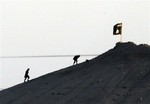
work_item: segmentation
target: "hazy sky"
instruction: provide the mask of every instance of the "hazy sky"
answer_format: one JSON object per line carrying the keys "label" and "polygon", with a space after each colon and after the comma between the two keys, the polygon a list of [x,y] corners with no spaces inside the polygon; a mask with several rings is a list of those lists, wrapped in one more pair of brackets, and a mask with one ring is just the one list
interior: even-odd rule
{"label": "hazy sky", "polygon": [[[114,47],[116,42],[120,41],[120,36],[116,36],[112,35],[112,31],[113,27],[116,23],[123,22],[123,42],[132,41],[138,44],[144,43],[149,44],[150,42],[150,36],[149,32],[150,28],[150,10],[149,6],[150,2],[147,0],[131,0],[133,1],[125,0],[1,0],[1,22],[0,20],[1,28],[1,56],[17,56],[40,55],[59,55],[66,54],[64,55],[73,54],[100,54]],[[38,58],[36,59],[1,59],[1,75],[0,73],[1,81],[1,87],[3,88],[11,86],[18,83],[22,83],[25,70],[29,67],[31,68],[30,75],[34,78],[49,72],[56,70],[59,68],[66,67],[72,65],[72,59],[69,58],[64,61],[64,59],[56,59]],[[87,58],[82,58],[81,62]]]}

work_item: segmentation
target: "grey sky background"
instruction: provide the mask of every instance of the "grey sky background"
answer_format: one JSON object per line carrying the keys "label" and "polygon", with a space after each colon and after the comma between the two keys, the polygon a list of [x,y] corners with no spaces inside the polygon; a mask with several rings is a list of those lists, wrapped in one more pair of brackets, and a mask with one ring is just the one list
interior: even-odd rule
{"label": "grey sky background", "polygon": [[[112,35],[113,24],[114,25],[119,22],[123,22],[123,42],[132,41],[137,44],[143,44],[141,43],[149,44],[150,40],[149,32],[150,28],[150,11],[149,6],[150,2],[145,0],[135,0],[131,1],[123,0],[86,0],[88,1],[82,0],[2,0],[1,3],[1,52],[1,56],[18,56],[41,55],[52,55],[93,54],[101,54],[114,47],[116,42],[120,41],[120,36],[116,36]],[[0,78],[1,84],[0,83],[1,88],[6,88],[19,83],[22,83],[25,70],[29,67],[31,69],[30,73],[31,79],[35,78],[47,73],[66,67],[71,66],[73,62],[71,57],[66,58],[42,58],[2,59],[1,60]],[[81,62],[94,57],[81,57],[78,62]]]}

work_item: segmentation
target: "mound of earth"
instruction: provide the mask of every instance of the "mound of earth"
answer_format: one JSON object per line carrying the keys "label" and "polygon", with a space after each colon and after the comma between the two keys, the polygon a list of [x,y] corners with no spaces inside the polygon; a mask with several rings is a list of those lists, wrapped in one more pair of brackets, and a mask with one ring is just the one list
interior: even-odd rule
{"label": "mound of earth", "polygon": [[125,43],[117,43],[115,47],[93,59],[76,65],[65,68],[60,70],[40,77],[32,80],[26,83],[23,83],[7,89],[0,92],[0,104],[150,104],[150,46],[145,44],[137,45],[131,42]]}

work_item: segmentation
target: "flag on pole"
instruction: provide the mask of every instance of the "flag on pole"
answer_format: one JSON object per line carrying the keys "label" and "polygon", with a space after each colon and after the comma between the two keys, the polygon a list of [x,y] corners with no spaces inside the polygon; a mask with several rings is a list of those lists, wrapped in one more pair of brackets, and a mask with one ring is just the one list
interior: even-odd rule
{"label": "flag on pole", "polygon": [[121,35],[122,33],[122,23],[117,23],[117,24],[113,26],[113,35]]}

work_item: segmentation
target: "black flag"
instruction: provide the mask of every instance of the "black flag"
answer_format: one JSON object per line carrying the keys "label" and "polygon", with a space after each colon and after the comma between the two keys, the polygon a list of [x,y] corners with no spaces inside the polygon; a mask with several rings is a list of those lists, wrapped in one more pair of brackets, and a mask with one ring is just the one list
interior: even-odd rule
{"label": "black flag", "polygon": [[114,25],[113,30],[113,35],[121,35],[122,33],[122,23],[116,23],[118,24]]}

